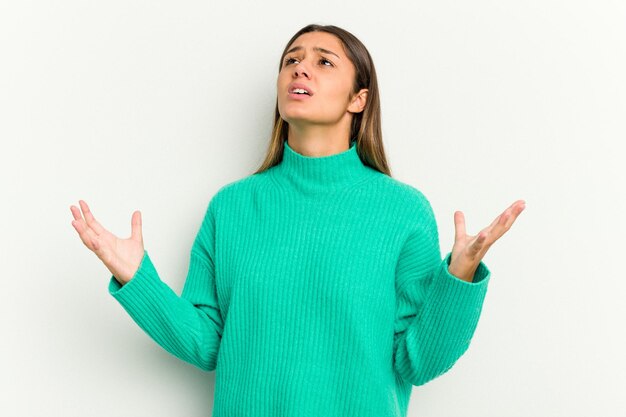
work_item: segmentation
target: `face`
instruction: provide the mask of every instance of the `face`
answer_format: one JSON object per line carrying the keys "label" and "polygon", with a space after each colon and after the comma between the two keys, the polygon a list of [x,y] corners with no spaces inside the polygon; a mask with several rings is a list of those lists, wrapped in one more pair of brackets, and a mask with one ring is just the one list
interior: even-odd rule
{"label": "face", "polygon": [[[352,118],[352,113],[357,113],[363,110],[367,93],[367,89],[362,89],[359,94],[353,95],[352,90],[355,74],[354,66],[345,53],[340,40],[334,35],[324,32],[309,32],[300,36],[290,45],[281,65],[281,69],[277,80],[277,97],[279,113],[283,119],[291,125],[320,124],[335,124]],[[294,83],[308,90],[309,94],[290,93]]]}

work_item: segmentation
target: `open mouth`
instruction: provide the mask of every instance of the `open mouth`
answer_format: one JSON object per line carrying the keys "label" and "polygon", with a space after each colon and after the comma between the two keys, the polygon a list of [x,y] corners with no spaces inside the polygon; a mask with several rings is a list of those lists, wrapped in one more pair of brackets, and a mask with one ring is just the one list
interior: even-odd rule
{"label": "open mouth", "polygon": [[311,97],[308,93],[301,93],[295,92],[291,92],[288,94],[290,98],[301,99],[307,99]]}
{"label": "open mouth", "polygon": [[306,95],[310,96],[310,94],[307,90],[299,88],[295,88],[290,91],[290,94],[297,95]]}
{"label": "open mouth", "polygon": [[311,97],[314,93],[308,86],[302,83],[297,83],[293,82],[295,83],[290,84],[288,88],[288,93],[289,97],[294,98],[302,98]]}

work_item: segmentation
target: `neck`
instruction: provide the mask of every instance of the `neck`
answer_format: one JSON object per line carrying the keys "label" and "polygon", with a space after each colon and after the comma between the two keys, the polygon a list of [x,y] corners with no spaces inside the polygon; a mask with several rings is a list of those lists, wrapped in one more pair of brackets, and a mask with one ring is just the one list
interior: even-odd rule
{"label": "neck", "polygon": [[299,153],[289,145],[288,140],[283,140],[283,154],[281,162],[274,167],[273,174],[275,179],[279,182],[281,186],[293,188],[305,194],[318,194],[342,190],[349,186],[366,179],[374,170],[363,164],[357,152],[357,145],[355,141],[350,142],[348,149],[327,155],[319,156],[309,156]]}
{"label": "neck", "polygon": [[350,135],[350,119],[344,119],[333,125],[323,124],[300,123],[293,122],[288,124],[287,140],[291,148],[302,155],[314,157],[333,155],[348,150],[351,144]]}

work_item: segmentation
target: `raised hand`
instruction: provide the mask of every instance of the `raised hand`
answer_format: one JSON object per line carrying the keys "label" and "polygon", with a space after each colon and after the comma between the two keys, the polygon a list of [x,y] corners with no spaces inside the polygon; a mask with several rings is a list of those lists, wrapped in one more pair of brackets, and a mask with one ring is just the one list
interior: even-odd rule
{"label": "raised hand", "polygon": [[126,239],[120,239],[101,226],[94,217],[85,201],[78,200],[83,213],[75,206],[69,206],[74,218],[72,223],[86,247],[95,253],[113,275],[122,285],[130,281],[139,267],[144,253],[143,240],[141,226],[141,213],[137,211],[133,212],[131,223],[131,237]]}
{"label": "raised hand", "polygon": [[474,274],[486,252],[496,240],[500,238],[505,232],[509,230],[513,223],[521,212],[525,209],[525,204],[524,200],[517,200],[494,220],[491,224],[482,230],[475,236],[466,235],[464,215],[461,211],[456,211],[454,216],[455,226],[455,240],[448,269],[451,274],[467,282],[472,282]]}

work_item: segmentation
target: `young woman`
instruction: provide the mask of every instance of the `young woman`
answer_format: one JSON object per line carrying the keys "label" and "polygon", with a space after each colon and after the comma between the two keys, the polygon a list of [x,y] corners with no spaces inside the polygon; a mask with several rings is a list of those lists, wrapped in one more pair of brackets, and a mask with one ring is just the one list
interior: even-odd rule
{"label": "young woman", "polygon": [[416,188],[391,177],[382,143],[380,106],[375,68],[367,49],[352,34],[336,26],[306,25],[290,39],[280,59],[274,127],[268,153],[261,167],[251,175],[221,187],[211,199],[191,249],[189,269],[181,296],[176,295],[160,278],[143,244],[140,211],[133,212],[131,238],[120,240],[97,222],[85,201],[71,207],[74,226],[84,244],[112,271],[108,290],[148,335],[172,354],[206,371],[217,370],[213,416],[298,416],[406,416],[412,385],[422,385],[447,371],[468,348],[480,315],[491,273],[481,260],[490,246],[508,230],[525,206],[523,200],[516,201],[476,236],[466,234],[463,212],[455,212],[455,241],[452,249],[442,260],[435,217],[428,199]]}

